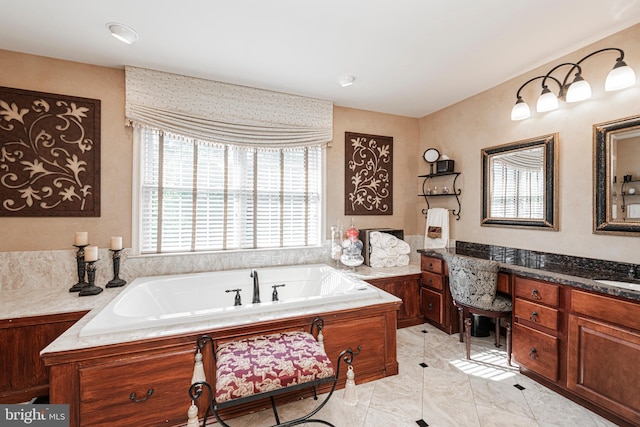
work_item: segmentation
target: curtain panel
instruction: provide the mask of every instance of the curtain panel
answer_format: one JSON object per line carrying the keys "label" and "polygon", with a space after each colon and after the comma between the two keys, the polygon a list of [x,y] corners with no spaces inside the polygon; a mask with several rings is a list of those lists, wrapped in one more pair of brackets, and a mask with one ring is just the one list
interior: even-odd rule
{"label": "curtain panel", "polygon": [[278,148],[325,145],[332,141],[333,102],[190,77],[135,67],[126,66],[125,70],[126,84],[126,117],[128,125],[144,127],[174,134],[217,143],[260,148]]}

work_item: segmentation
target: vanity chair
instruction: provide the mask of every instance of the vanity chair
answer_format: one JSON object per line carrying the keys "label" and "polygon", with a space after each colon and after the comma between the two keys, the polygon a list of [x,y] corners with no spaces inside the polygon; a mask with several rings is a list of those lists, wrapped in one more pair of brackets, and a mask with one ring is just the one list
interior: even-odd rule
{"label": "vanity chair", "polygon": [[453,255],[446,257],[449,275],[449,286],[453,301],[459,312],[460,332],[460,342],[463,342],[463,332],[466,336],[466,357],[470,360],[471,315],[474,314],[494,318],[496,327],[495,334],[496,347],[500,347],[500,319],[506,319],[507,364],[511,367],[511,329],[512,303],[510,298],[497,294],[497,283],[499,263],[495,261],[463,256]]}

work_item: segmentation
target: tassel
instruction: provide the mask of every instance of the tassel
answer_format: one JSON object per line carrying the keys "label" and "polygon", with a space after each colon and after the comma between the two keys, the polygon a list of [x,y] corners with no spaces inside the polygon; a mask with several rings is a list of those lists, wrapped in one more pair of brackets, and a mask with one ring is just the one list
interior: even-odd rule
{"label": "tassel", "polygon": [[321,347],[324,352],[325,350],[324,343],[324,339],[321,328],[318,332],[317,339],[317,340]]}
{"label": "tassel", "polygon": [[192,400],[192,403],[188,410],[188,422],[186,426],[187,427],[198,427],[198,408]]}
{"label": "tassel", "polygon": [[206,380],[202,359],[202,355],[199,348],[195,356],[194,372],[192,378],[192,384],[199,382],[205,382]]}
{"label": "tassel", "polygon": [[345,387],[344,396],[343,400],[346,405],[352,406],[356,405],[358,400],[357,393],[355,385],[355,376],[353,368],[350,364],[349,366],[346,375],[347,378]]}

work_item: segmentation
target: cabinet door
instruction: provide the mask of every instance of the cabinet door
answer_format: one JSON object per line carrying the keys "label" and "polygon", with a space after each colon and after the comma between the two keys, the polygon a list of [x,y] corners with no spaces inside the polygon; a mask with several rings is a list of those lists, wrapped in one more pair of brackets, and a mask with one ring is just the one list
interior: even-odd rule
{"label": "cabinet door", "polygon": [[567,387],[575,393],[611,410],[640,426],[640,400],[637,393],[640,382],[640,370],[637,365],[640,360],[640,333],[598,321],[570,315],[569,320]]}
{"label": "cabinet door", "polygon": [[405,327],[422,323],[423,320],[420,315],[420,305],[419,301],[420,283],[419,275],[407,276],[368,280],[369,283],[403,300],[397,315],[398,328]]}
{"label": "cabinet door", "polygon": [[518,364],[553,381],[558,380],[558,339],[555,337],[517,323],[515,323],[513,329],[513,352]]}
{"label": "cabinet door", "polygon": [[444,314],[443,297],[441,293],[422,287],[421,290],[421,304],[422,314],[427,318],[441,325],[444,323]]}
{"label": "cabinet door", "polygon": [[[173,425],[178,422],[184,422],[189,404],[188,391],[193,373],[195,346],[168,353],[128,358],[124,360],[87,366],[80,368],[80,426],[107,426],[120,425],[124,419],[127,425],[139,427],[146,426]],[[211,376],[211,372],[206,373]]]}
{"label": "cabinet door", "polygon": [[0,363],[3,367],[0,377],[0,403],[18,403],[28,401],[33,398],[47,395],[49,387],[49,371],[40,358],[40,351],[53,341],[61,334],[83,316],[87,312],[78,312],[53,315],[14,319],[8,319],[0,321]]}

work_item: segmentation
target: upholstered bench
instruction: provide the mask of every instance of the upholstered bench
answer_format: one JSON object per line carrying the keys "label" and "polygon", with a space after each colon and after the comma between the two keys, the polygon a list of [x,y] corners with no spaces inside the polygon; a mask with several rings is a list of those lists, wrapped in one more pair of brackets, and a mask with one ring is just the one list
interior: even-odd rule
{"label": "upholstered bench", "polygon": [[[319,423],[332,426],[328,421],[311,419],[327,402],[335,389],[342,361],[348,364],[352,363],[353,352],[349,349],[342,352],[335,370],[321,343],[313,335],[314,325],[318,330],[318,334],[321,338],[324,321],[318,317],[312,324],[310,332],[298,331],[287,331],[229,341],[219,344],[215,350],[216,373],[215,390],[205,381],[197,382],[192,385],[189,392],[192,399],[200,398],[203,387],[207,388],[211,397],[207,413],[211,412],[222,426],[228,426],[219,416],[218,411],[233,406],[265,398],[270,399],[277,426],[290,426],[306,423]],[[313,388],[314,398],[317,399],[316,387],[326,383],[333,383],[328,396],[310,414],[281,424],[273,396],[305,388]],[[198,341],[198,348],[202,349],[208,341],[214,342],[209,336],[202,336]],[[206,413],[202,426],[206,425]]]}

